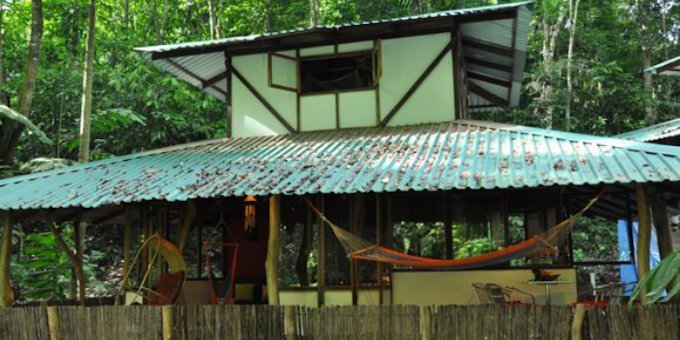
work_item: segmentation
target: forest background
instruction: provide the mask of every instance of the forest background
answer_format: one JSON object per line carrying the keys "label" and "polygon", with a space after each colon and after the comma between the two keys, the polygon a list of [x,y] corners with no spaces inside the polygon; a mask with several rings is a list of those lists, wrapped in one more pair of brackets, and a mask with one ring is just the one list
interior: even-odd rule
{"label": "forest background", "polygon": [[[11,110],[0,110],[0,165],[3,177],[81,162],[198,140],[223,136],[225,132],[225,105],[166,73],[159,71],[133,51],[133,47],[212,39],[320,25],[327,25],[403,16],[444,10],[511,2],[490,0],[104,0],[0,0],[0,103]],[[601,135],[612,135],[680,116],[680,80],[675,77],[653,77],[641,70],[680,54],[680,6],[676,0],[540,0],[534,3],[527,61],[520,106],[512,110],[479,115],[472,118],[500,121]],[[13,251],[18,260],[11,267],[18,299],[62,298],[76,294],[67,290],[55,292],[54,284],[71,280],[68,258],[60,251],[52,234],[43,226],[22,225],[14,230]],[[84,257],[89,291],[93,294],[110,290],[107,281],[119,266],[120,238],[115,230],[92,226],[85,243],[96,244]],[[86,139],[79,127],[84,119],[91,119],[91,127]],[[91,108],[83,105],[90,78]],[[84,158],[80,140],[91,140]],[[42,255],[47,262],[35,262]],[[96,3],[96,17],[91,15]]]}

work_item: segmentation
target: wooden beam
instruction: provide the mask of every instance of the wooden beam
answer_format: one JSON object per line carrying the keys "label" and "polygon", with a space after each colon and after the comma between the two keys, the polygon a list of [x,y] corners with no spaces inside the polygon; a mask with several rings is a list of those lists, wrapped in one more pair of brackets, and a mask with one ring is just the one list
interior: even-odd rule
{"label": "wooden beam", "polygon": [[130,268],[130,257],[131,241],[132,235],[131,237],[132,223],[131,208],[129,207],[125,209],[124,237],[123,242],[123,276],[126,277],[129,275],[128,272]]}
{"label": "wooden beam", "polygon": [[467,71],[467,74],[468,78],[478,80],[497,85],[505,87],[510,87],[511,85],[511,81],[506,80],[493,77],[492,77],[471,71]]}
{"label": "wooden beam", "polygon": [[233,75],[241,81],[246,87],[275,118],[287,129],[289,133],[294,133],[295,130],[282,116],[251,84],[235,67],[232,67],[232,71]]}
{"label": "wooden beam", "polygon": [[90,223],[93,224],[99,224],[112,219],[124,213],[126,209],[122,208],[120,209],[115,209],[115,210],[96,219],[91,220]]}
{"label": "wooden beam", "polygon": [[508,102],[504,99],[499,97],[476,84],[472,82],[468,82],[468,87],[469,91],[485,99],[502,108],[506,109],[509,107]]}
{"label": "wooden beam", "polygon": [[[166,62],[170,64],[174,67],[188,76],[194,79],[202,84],[206,81],[197,75],[178,63],[171,59],[167,59]],[[225,91],[215,86],[208,87],[226,96],[227,94]]]}
{"label": "wooden beam", "polygon": [[179,250],[183,252],[185,248],[189,233],[196,219],[197,213],[197,205],[195,201],[189,201],[186,206],[180,227],[180,232],[178,242],[178,246]]}
{"label": "wooden beam", "polygon": [[677,61],[670,63],[661,67],[656,70],[656,74],[659,74],[663,72],[676,70],[674,69],[679,66],[680,66],[680,60],[677,60]]}
{"label": "wooden beam", "polygon": [[202,81],[202,88],[205,89],[214,85],[218,82],[227,78],[228,74],[228,73],[227,69],[225,71],[209,79]]}
{"label": "wooden beam", "polygon": [[[636,188],[638,215],[638,236],[637,259],[637,263],[638,277],[641,279],[650,271],[650,252],[651,230],[651,221],[649,213],[649,208],[647,200],[647,191],[644,184],[637,183]],[[643,286],[643,290],[640,296],[643,304],[647,301],[646,292]]]}
{"label": "wooden beam", "polygon": [[380,127],[385,127],[394,116],[415,92],[424,81],[439,64],[442,59],[451,51],[453,50],[453,44],[450,40],[449,42],[436,57],[408,90],[400,100],[394,106],[380,123]]}
{"label": "wooden beam", "polygon": [[464,47],[467,47],[476,49],[501,56],[509,58],[514,58],[514,51],[509,48],[469,37],[463,37],[462,40]]}
{"label": "wooden beam", "polygon": [[511,73],[513,72],[512,66],[509,66],[488,61],[472,57],[465,57],[464,59],[466,63],[493,69],[500,71]]}
{"label": "wooden beam", "polygon": [[280,225],[280,197],[277,195],[272,195],[269,199],[269,229],[267,255],[265,263],[267,289],[268,295],[268,300],[270,305],[279,305],[278,276],[280,249],[279,229]]}

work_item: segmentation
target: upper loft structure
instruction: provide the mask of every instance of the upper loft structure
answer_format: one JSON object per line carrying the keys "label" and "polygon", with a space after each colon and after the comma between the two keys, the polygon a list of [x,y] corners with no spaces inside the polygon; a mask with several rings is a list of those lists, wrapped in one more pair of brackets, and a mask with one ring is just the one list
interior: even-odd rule
{"label": "upper loft structure", "polygon": [[174,74],[202,90],[228,103],[227,116],[228,136],[238,137],[276,135],[300,132],[362,127],[378,127],[443,122],[473,116],[475,112],[510,108],[518,104],[525,61],[531,1],[511,4],[456,10],[392,19],[227,38],[219,40],[137,48],[138,52],[148,58],[158,67]]}

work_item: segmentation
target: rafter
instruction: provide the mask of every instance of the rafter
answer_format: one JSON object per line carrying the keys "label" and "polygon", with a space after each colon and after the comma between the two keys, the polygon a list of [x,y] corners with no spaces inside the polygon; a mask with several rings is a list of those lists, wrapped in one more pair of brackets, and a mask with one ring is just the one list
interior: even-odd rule
{"label": "rafter", "polygon": [[485,89],[473,82],[468,82],[468,89],[469,91],[502,108],[507,109],[509,106],[507,100],[501,98]]}

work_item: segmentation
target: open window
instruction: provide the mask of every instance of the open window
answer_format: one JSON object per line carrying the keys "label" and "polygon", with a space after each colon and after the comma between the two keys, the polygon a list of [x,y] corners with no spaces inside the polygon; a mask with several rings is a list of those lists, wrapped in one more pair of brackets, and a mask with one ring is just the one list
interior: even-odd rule
{"label": "open window", "polygon": [[366,52],[361,52],[309,58],[302,59],[300,64],[301,94],[311,94],[343,91],[350,90],[369,89],[374,87],[377,83],[377,78],[380,74],[376,70],[377,62],[375,57],[378,55],[369,50]]}
{"label": "open window", "polygon": [[299,73],[300,65],[299,58],[294,57],[284,54],[272,52],[268,56],[268,70],[269,86],[280,89],[295,92],[299,92]]}

